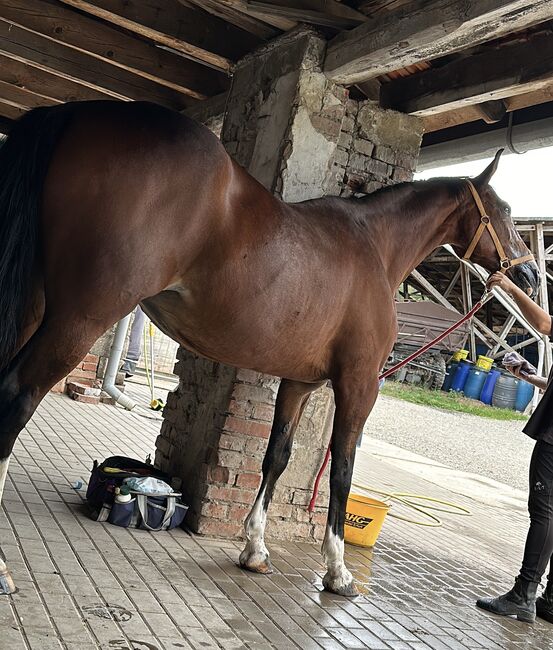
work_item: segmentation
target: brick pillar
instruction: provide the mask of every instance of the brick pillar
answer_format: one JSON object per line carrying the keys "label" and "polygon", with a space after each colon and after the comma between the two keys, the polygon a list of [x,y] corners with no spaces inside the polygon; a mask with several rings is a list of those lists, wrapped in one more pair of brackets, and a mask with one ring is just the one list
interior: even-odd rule
{"label": "brick pillar", "polygon": [[[350,101],[346,90],[329,82],[321,71],[326,42],[311,30],[302,28],[288,33],[241,61],[236,68],[221,137],[229,153],[268,189],[290,202],[331,194],[342,195],[372,190],[411,177],[422,135],[419,120],[378,108],[374,103]],[[169,396],[157,445],[156,461],[166,472],[183,477],[183,492],[191,507],[187,523],[199,533],[232,537],[241,535],[244,520],[254,501],[261,478],[261,465],[270,431],[278,379],[250,371],[235,369],[204,360],[180,348],[175,372],[181,380],[178,389]],[[268,515],[267,536],[308,541],[323,538],[328,498],[328,476],[324,476],[316,511],[310,516],[306,510],[314,479],[328,445],[333,411],[332,391],[327,387],[312,394],[296,434],[290,463],[279,482]]]}

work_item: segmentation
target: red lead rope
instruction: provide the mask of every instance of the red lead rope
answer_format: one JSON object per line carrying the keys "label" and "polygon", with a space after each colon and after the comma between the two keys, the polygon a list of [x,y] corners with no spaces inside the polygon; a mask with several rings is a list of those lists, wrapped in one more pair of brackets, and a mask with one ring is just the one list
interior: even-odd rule
{"label": "red lead rope", "polygon": [[[378,379],[382,380],[393,374],[406,365],[440,342],[464,323],[472,318],[473,316],[492,296],[486,291],[481,298],[472,308],[467,314],[437,337],[386,371],[379,375]],[[313,493],[308,508],[308,512],[313,512],[318,494],[320,481],[325,470],[329,462],[331,453],[331,438],[323,462],[316,477],[313,489]]]}

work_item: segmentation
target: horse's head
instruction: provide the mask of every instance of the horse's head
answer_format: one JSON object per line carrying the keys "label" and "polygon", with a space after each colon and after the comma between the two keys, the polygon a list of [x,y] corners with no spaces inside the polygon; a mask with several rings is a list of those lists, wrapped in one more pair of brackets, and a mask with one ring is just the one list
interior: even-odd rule
{"label": "horse's head", "polygon": [[476,178],[466,181],[466,200],[462,202],[461,209],[465,212],[459,221],[460,227],[459,239],[454,246],[455,252],[461,257],[467,258],[491,272],[502,270],[522,289],[531,297],[535,297],[539,284],[539,273],[538,268],[529,250],[516,229],[512,219],[510,206],[498,196],[489,183],[497,168],[502,151],[499,150],[492,163]]}

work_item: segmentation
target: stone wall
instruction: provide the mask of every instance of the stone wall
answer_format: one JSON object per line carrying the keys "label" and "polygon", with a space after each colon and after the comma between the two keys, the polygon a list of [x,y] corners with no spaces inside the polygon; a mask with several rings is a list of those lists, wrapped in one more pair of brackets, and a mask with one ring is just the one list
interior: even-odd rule
{"label": "stone wall", "polygon": [[415,170],[423,132],[422,121],[415,117],[394,111],[380,108],[376,102],[348,100],[336,151],[332,163],[331,179],[326,188],[329,195],[346,196],[357,194],[368,194],[388,185],[412,180]]}

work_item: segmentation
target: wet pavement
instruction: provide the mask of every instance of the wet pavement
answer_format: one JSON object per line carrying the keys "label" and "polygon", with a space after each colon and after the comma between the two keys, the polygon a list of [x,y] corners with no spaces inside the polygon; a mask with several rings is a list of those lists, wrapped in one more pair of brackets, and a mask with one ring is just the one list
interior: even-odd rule
{"label": "wet pavement", "polygon": [[[347,546],[347,560],[364,593],[353,601],[321,592],[323,569],[318,545],[290,543],[268,543],[276,573],[268,577],[246,573],[235,565],[243,543],[193,536],[180,529],[158,534],[119,528],[89,520],[82,500],[92,461],[117,453],[142,458],[153,450],[160,423],[147,409],[129,413],[115,407],[78,404],[62,396],[49,395],[19,440],[13,459],[0,518],[0,540],[19,590],[13,597],[0,597],[0,650],[30,649],[105,650],[173,650],[185,648],[370,648],[377,650],[553,649],[553,628],[542,621],[533,626],[484,614],[473,607],[476,597],[506,591],[517,571],[527,523],[522,492],[496,503],[484,483],[481,499],[475,491],[464,493],[461,478],[449,486],[447,470],[439,475],[420,475],[420,458],[397,462],[389,451],[375,457],[366,439],[356,461],[356,481],[388,492],[405,491],[453,501],[472,510],[470,518],[438,513],[445,523],[439,528],[431,528],[388,517],[374,551]],[[418,514],[394,505],[391,511],[424,521]],[[73,489],[74,481],[82,481],[83,489]]]}

